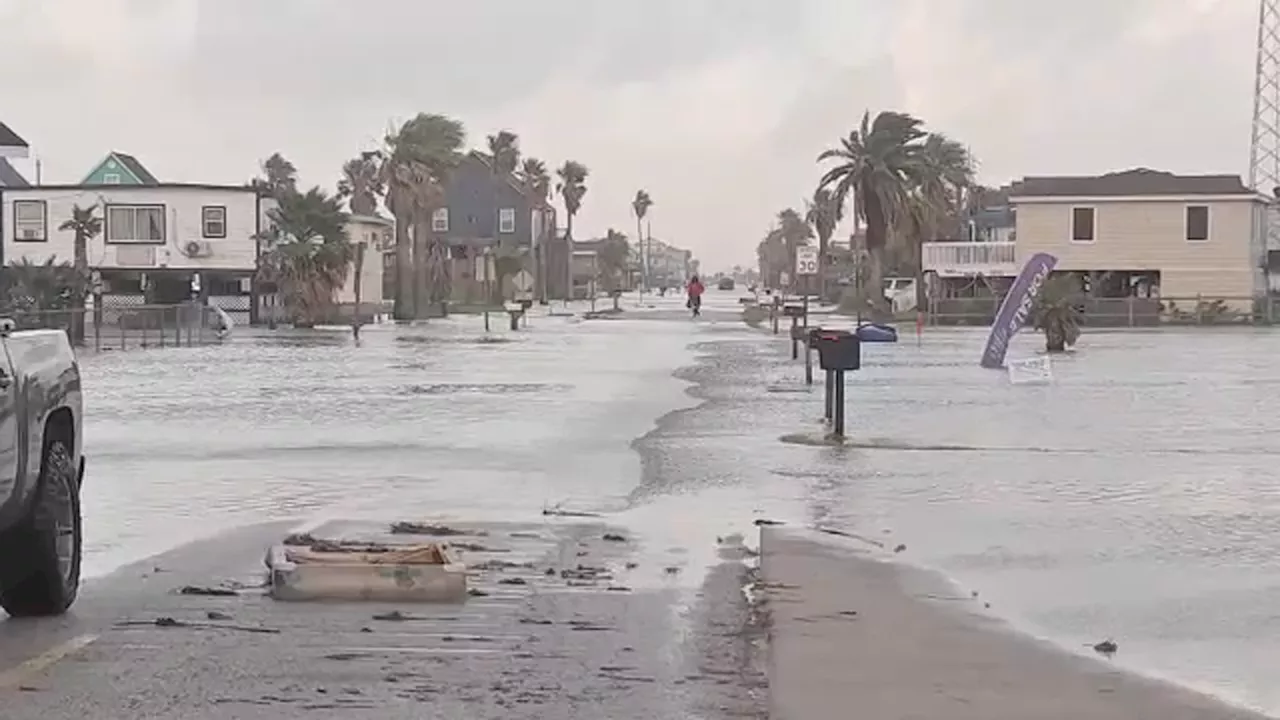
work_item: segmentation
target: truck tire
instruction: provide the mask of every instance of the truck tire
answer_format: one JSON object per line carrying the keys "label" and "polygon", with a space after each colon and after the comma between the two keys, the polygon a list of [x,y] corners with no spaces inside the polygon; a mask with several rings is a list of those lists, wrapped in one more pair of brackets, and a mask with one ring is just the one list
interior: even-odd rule
{"label": "truck tire", "polygon": [[0,535],[0,606],[12,617],[54,616],[65,613],[75,601],[80,583],[82,532],[78,476],[70,450],[62,439],[47,440],[42,456],[36,499],[27,518],[13,528]]}

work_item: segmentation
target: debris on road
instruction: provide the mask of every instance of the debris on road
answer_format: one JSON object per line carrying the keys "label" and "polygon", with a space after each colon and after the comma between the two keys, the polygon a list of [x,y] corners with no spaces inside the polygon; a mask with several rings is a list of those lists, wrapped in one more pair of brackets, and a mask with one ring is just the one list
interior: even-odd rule
{"label": "debris on road", "polygon": [[178,590],[178,594],[192,596],[225,597],[234,597],[240,595],[236,589],[221,587],[209,587],[188,585],[182,587]]}
{"label": "debris on road", "polygon": [[125,621],[117,622],[114,626],[118,628],[133,627],[186,628],[201,629],[230,630],[260,634],[281,634],[280,629],[252,626],[246,626],[215,623],[183,621],[165,615],[149,621]]}
{"label": "debris on road", "polygon": [[422,523],[409,521],[400,521],[391,524],[390,529],[391,534],[405,534],[441,537],[458,536],[483,536],[488,534],[482,531],[468,531],[441,524]]}
{"label": "debris on road", "polygon": [[623,535],[615,533],[605,533],[602,537],[603,540],[607,542],[626,542],[626,539]]}
{"label": "debris on road", "polygon": [[429,543],[407,546],[379,546],[377,551],[369,551],[369,545],[339,544],[340,551],[316,550],[316,542],[304,546],[283,544],[273,547],[267,555],[266,563],[270,571],[270,594],[274,599],[288,601],[328,600],[419,602],[460,602],[466,598],[466,567],[450,558],[443,544]]}

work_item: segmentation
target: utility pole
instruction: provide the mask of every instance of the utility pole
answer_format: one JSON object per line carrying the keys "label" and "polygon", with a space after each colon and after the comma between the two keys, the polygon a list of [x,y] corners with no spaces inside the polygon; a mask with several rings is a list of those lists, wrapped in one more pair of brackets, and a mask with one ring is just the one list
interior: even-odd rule
{"label": "utility pole", "polygon": [[1250,188],[1274,198],[1274,191],[1280,184],[1280,0],[1259,0],[1259,15],[1257,31],[1256,59],[1249,175]]}

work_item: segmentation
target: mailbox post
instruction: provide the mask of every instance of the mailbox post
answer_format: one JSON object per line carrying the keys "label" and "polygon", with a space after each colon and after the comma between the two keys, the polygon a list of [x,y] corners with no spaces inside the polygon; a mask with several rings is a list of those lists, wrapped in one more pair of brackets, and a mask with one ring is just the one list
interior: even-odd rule
{"label": "mailbox post", "polygon": [[845,372],[860,369],[860,342],[854,333],[842,330],[817,330],[814,334],[814,341],[819,354],[820,367],[827,373],[827,396],[828,416],[832,421],[834,437],[843,438],[845,429]]}
{"label": "mailbox post", "polygon": [[804,314],[804,309],[798,305],[785,305],[783,308],[783,314],[791,319],[790,333],[791,341],[791,354],[793,360],[798,359],[799,355],[799,348],[800,344],[806,337],[806,329],[801,326],[801,320]]}

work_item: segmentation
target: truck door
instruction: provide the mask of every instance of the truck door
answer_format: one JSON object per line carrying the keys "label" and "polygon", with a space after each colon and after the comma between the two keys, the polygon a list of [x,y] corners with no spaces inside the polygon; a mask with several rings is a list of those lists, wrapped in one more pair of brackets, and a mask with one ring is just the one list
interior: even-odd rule
{"label": "truck door", "polygon": [[18,384],[14,375],[12,363],[7,350],[0,347],[0,499],[8,498],[14,490],[20,468],[19,435],[18,419],[19,415]]}

